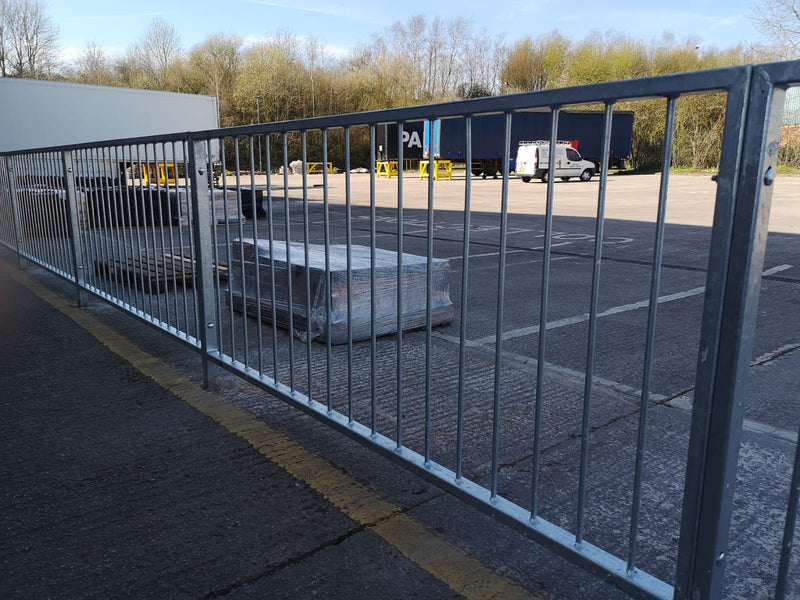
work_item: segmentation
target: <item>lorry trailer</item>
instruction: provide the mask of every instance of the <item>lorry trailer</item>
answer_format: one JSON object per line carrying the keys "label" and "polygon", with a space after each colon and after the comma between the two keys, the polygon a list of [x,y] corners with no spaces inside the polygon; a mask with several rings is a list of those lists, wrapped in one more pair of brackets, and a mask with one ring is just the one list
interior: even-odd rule
{"label": "lorry trailer", "polygon": [[[506,152],[504,148],[505,114],[491,114],[472,117],[472,174],[495,177],[502,173],[502,167]],[[583,159],[591,161],[598,170],[602,162],[604,112],[594,111],[565,111],[559,112],[558,125],[558,140],[567,140],[574,149],[579,151]],[[436,159],[464,162],[466,158],[466,123],[464,117],[423,122],[423,159],[427,159],[431,152]],[[552,112],[520,112],[512,114],[509,154],[509,171],[516,171],[515,158],[520,141],[550,139]],[[608,168],[615,169],[625,168],[626,162],[630,157],[634,115],[633,111],[613,111]],[[397,147],[389,144],[388,151]],[[419,125],[411,122],[410,126]]]}
{"label": "lorry trailer", "polygon": [[[0,130],[4,131],[0,143],[0,153],[89,143],[183,132],[212,130],[218,127],[217,101],[215,97],[198,95],[14,78],[0,78],[0,102],[5,109],[0,111]],[[82,151],[75,154],[76,175],[80,184],[131,177],[143,178],[149,182],[168,177],[156,171],[185,160],[181,145],[132,145],[121,144],[97,152]],[[32,174],[60,173],[60,166],[48,156],[32,154],[21,168]],[[211,150],[213,160],[217,160],[219,150],[214,143]]]}

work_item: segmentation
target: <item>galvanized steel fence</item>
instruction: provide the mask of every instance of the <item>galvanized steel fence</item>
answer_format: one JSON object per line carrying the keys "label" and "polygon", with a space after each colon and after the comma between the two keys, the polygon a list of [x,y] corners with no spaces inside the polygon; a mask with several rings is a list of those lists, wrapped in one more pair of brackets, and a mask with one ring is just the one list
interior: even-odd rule
{"label": "galvanized steel fence", "polygon": [[[0,241],[19,255],[74,282],[79,298],[92,293],[180,339],[202,354],[206,383],[210,364],[221,366],[419,474],[633,596],[644,598],[722,598],[743,411],[743,386],[749,369],[785,89],[800,81],[800,62],[676,75],[384,111],[6,154],[0,165]],[[609,148],[615,103],[660,100],[664,111],[663,161],[657,203],[636,426],[627,442],[626,472],[615,494],[626,498],[620,514],[598,516],[592,491],[593,413],[599,391],[595,374],[608,169],[602,164],[597,191],[585,335],[575,342],[574,352],[586,356],[578,402],[566,408],[577,421],[578,465],[560,473],[543,459],[554,441],[548,386],[555,376],[547,361],[554,284],[554,176],[547,185],[538,288],[530,304],[530,344],[523,353],[508,335],[509,219],[509,164],[512,119],[518,111],[545,110],[552,114],[550,144],[558,142],[558,112],[565,107],[599,106],[604,114],[604,149]],[[651,391],[676,105],[688,94],[724,94],[725,120],[697,360],[680,521],[674,523],[679,545],[647,538],[648,520],[659,509],[646,478],[647,462],[655,459],[650,442]],[[457,278],[440,256],[434,176],[427,179],[425,207],[408,208],[402,141],[397,142],[398,174],[388,209],[376,190],[376,127],[388,124],[402,140],[404,123],[463,117],[469,174],[473,117],[489,113],[505,115],[505,159],[497,193],[495,263],[478,273],[471,177],[464,177],[460,235],[444,240],[459,247]],[[796,455],[773,594],[781,599],[799,591],[789,576],[800,478]],[[353,138],[370,144],[368,202],[353,197]],[[490,287],[494,314],[477,313],[470,304]],[[553,481],[570,481],[569,501],[557,502]],[[331,153],[343,157],[342,174],[328,173]],[[301,160],[301,186],[290,174],[290,156]],[[491,322],[483,344],[474,343],[476,327]],[[602,518],[611,518],[623,537],[611,535]],[[263,165],[267,183],[258,185],[255,173]],[[665,553],[672,557],[664,563],[653,558]],[[437,171],[431,156],[427,173]],[[436,325],[453,322],[445,332]]]}

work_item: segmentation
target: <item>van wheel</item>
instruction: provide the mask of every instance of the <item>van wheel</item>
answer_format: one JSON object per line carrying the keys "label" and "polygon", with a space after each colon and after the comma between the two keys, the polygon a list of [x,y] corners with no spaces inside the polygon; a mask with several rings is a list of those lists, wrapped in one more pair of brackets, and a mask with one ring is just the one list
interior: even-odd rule
{"label": "van wheel", "polygon": [[580,177],[581,181],[582,181],[586,182],[591,180],[593,173],[592,169],[587,169],[582,172],[582,173]]}
{"label": "van wheel", "polygon": [[531,177],[529,176],[522,176],[521,179],[524,183],[528,183],[531,181]]}
{"label": "van wheel", "polygon": [[548,172],[544,170],[540,178],[541,180],[541,182],[546,183],[548,180]]}
{"label": "van wheel", "polygon": [[569,181],[571,177],[561,177],[561,180],[565,182]]}

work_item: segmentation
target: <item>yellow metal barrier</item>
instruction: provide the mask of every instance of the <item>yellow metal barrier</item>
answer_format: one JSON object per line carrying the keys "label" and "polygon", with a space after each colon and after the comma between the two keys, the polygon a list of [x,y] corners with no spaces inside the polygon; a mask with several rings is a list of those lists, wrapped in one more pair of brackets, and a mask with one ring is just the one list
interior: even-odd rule
{"label": "yellow metal barrier", "polygon": [[[324,163],[320,162],[306,162],[306,170],[307,174],[318,174],[322,173]],[[333,172],[332,162],[327,162],[327,171],[330,175]]]}
{"label": "yellow metal barrier", "polygon": [[[437,180],[442,177],[447,176],[448,179],[452,180],[452,162],[449,160],[438,160],[434,159],[434,180]],[[429,163],[426,159],[420,162],[420,179],[428,176],[428,167]]]}
{"label": "yellow metal barrier", "polygon": [[395,160],[391,161],[376,161],[376,175],[379,177],[384,174],[389,178],[398,175],[398,161]]}

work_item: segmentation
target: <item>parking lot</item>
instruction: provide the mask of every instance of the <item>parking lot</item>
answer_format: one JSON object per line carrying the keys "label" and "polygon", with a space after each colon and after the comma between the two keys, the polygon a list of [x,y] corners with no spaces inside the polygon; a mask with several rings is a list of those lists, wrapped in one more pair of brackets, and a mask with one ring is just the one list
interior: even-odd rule
{"label": "parking lot", "polygon": [[[428,182],[409,172],[403,179],[351,176],[352,243],[397,249],[399,228],[398,189],[402,191],[402,243],[404,252],[426,256],[429,230],[433,232],[433,256],[450,260],[450,295],[457,303],[454,322],[434,329],[432,347],[432,422],[429,442],[434,461],[454,469],[455,401],[459,394],[458,359],[462,314],[466,320],[465,467],[467,477],[490,486],[491,453],[488,421],[493,413],[492,391],[500,389],[500,494],[525,506],[529,503],[539,321],[547,185],[509,178],[506,222],[501,217],[502,180],[471,178],[468,290],[462,297],[465,178]],[[589,430],[590,474],[587,526],[589,541],[617,554],[625,553],[637,422],[645,361],[645,343],[660,175],[619,175],[608,177]],[[782,520],[769,518],[785,505],[798,426],[797,400],[800,395],[800,206],[795,195],[796,177],[782,177],[775,186],[749,390],[729,574],[735,579],[730,597],[756,597],[765,592],[777,556]],[[710,175],[670,175],[662,269],[659,278],[657,326],[649,383],[651,406],[648,424],[643,536],[640,547],[643,568],[669,581],[674,571],[683,479],[713,219],[716,185]],[[546,343],[540,511],[544,517],[569,530],[574,527],[587,356],[587,346],[599,180],[555,182]],[[425,332],[411,332],[403,337],[405,445],[421,453],[426,445],[423,398],[426,394]],[[378,340],[377,431],[392,436],[396,413],[396,342],[392,337]],[[329,175],[327,193],[331,243],[346,242],[346,188],[343,175]],[[325,226],[322,175],[308,176],[309,241],[320,244]],[[303,194],[300,175],[290,177],[289,202],[291,239],[303,240]],[[502,228],[506,228],[502,332],[502,373],[496,378],[499,261]],[[356,347],[356,395],[369,397],[370,349],[364,344]],[[285,204],[278,188],[271,205],[278,235],[284,235]],[[357,420],[368,421],[370,406],[367,400],[353,408]],[[332,370],[342,369],[347,357],[342,349],[334,349]],[[347,393],[333,398],[333,407],[347,413]],[[313,351],[323,365],[321,346],[315,344]],[[433,189],[432,211],[428,204],[428,189]],[[374,189],[374,219],[370,214]],[[315,377],[324,380],[324,367]]]}
{"label": "parking lot", "polygon": [[[599,338],[606,347],[599,352],[595,376],[636,389],[641,385],[639,348],[634,342],[649,295],[660,175],[611,175],[608,180],[604,228],[599,314],[603,331]],[[716,187],[710,175],[674,175],[670,176],[660,294],[658,353],[652,390],[663,398],[675,397],[692,387],[699,321],[708,261]],[[574,352],[588,315],[599,181],[555,183],[552,231],[551,289],[547,328],[554,342],[547,362],[567,370],[581,370],[585,356]],[[509,178],[504,338],[506,351],[524,354],[537,332],[542,252],[544,243],[546,186],[537,182],[526,184],[513,177]],[[779,178],[774,193],[754,361],[800,342],[797,306],[800,277],[800,206],[795,193],[796,177]],[[493,351],[502,186],[501,180],[472,178],[471,192],[469,280],[467,336],[471,347]],[[451,261],[451,298],[460,297],[464,226],[464,177],[434,182],[433,255]],[[425,256],[428,230],[427,197],[428,182],[408,174],[402,182],[404,251]],[[376,215],[375,226],[376,245],[388,249],[397,248],[397,178],[375,180]],[[352,243],[370,245],[369,177],[353,175],[351,197],[353,209]],[[331,243],[345,242],[344,187],[341,175],[329,177]],[[321,241],[322,199],[321,176],[309,176],[311,242]],[[290,191],[293,239],[302,238],[301,191]],[[440,340],[458,332],[458,319],[450,326],[437,329]],[[274,197],[275,223],[282,223],[281,197]]]}
{"label": "parking lot", "polygon": [[[464,295],[465,178],[428,182],[409,172],[401,181],[355,174],[350,179],[351,220],[347,216],[345,176],[329,175],[326,194],[322,175],[310,175],[305,199],[300,175],[290,176],[288,200],[276,186],[269,206],[276,237],[297,240],[321,243],[327,225],[332,243],[351,243],[396,250],[401,223],[403,252],[426,256],[432,239],[432,256],[450,261],[450,295],[456,305],[452,323],[434,328],[430,345],[424,331],[406,332],[402,338],[402,375],[398,375],[397,336],[379,338],[373,355],[369,342],[334,347],[328,363],[323,344],[297,344],[294,386],[318,399],[326,396],[326,376],[333,380],[332,408],[366,423],[374,406],[377,432],[392,436],[402,389],[403,444],[420,453],[428,442],[433,460],[454,469],[457,401],[463,384],[465,477],[489,486],[492,471],[491,424],[497,389],[499,393],[499,494],[524,506],[530,504],[536,366],[544,362],[539,510],[542,517],[568,530],[574,530],[583,420],[588,415],[590,432],[586,540],[620,556],[626,554],[632,474],[644,367],[648,301],[651,285],[659,175],[609,176],[604,225],[591,411],[583,411],[599,182],[555,182],[545,354],[539,357],[540,311],[547,185],[508,180],[507,221],[501,219],[502,180],[472,178],[466,291]],[[800,207],[796,195],[797,177],[782,177],[776,182],[755,341],[730,557],[728,598],[767,598],[774,575],[798,426],[797,400],[800,394]],[[715,185],[709,174],[670,176],[662,271],[659,277],[657,328],[650,383],[650,408],[639,560],[641,568],[669,582],[674,573],[688,435],[714,208]],[[228,401],[267,422],[276,423],[341,468],[352,471],[359,462],[339,439],[224,371],[216,371],[211,388]],[[493,553],[475,519],[444,515],[433,506],[451,502],[435,500],[418,504],[413,512],[456,544],[469,547],[543,597],[566,597],[557,584],[553,593],[530,584],[526,557],[515,552],[514,535],[497,537],[501,552]],[[373,459],[362,477],[383,497],[397,496],[396,478],[380,475],[381,459]],[[252,235],[254,222],[218,226],[218,251],[223,257],[231,237]],[[498,373],[498,283],[504,242],[501,369]],[[126,324],[125,336],[150,344],[151,333]],[[614,592],[599,585],[589,584],[588,598],[616,597]],[[197,369],[193,361],[169,350],[168,359],[181,368]],[[458,380],[462,323],[465,331],[465,379]],[[288,374],[288,358],[275,352],[281,376]],[[263,239],[270,228],[266,218],[254,223]],[[402,189],[403,213],[397,211],[398,186]],[[91,236],[114,239],[97,229]],[[248,350],[254,365],[259,353]]]}

